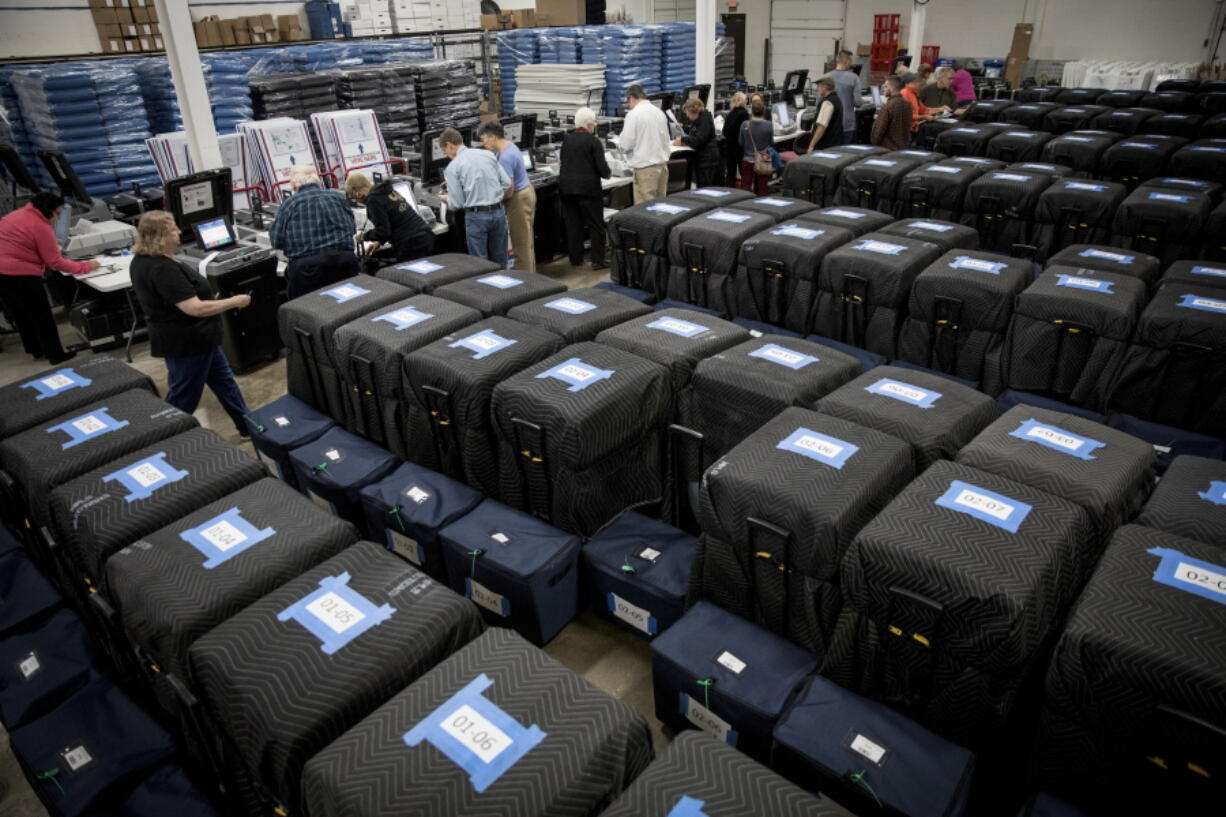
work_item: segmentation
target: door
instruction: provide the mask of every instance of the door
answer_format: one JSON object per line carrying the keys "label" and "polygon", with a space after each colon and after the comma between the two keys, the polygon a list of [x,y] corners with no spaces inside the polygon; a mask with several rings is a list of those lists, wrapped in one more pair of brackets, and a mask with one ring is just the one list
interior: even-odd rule
{"label": "door", "polygon": [[788,71],[801,68],[809,68],[811,80],[820,76],[826,59],[834,56],[836,44],[843,39],[845,20],[845,0],[773,0],[771,7],[770,68],[768,76],[778,84],[782,83]]}
{"label": "door", "polygon": [[696,0],[654,0],[653,17],[653,22],[658,23],[681,22],[687,21],[692,23],[696,18]]}

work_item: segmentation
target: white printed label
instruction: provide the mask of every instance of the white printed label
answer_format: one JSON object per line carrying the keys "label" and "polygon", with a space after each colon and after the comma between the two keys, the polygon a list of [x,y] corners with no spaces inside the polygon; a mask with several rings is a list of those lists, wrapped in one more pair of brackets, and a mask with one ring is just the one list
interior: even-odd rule
{"label": "white printed label", "polygon": [[833,209],[824,212],[823,214],[842,218],[857,219],[863,218],[865,214],[841,209]]}
{"label": "white printed label", "polygon": [[707,216],[707,219],[733,223],[742,223],[748,220],[751,216],[722,211],[719,211]]}
{"label": "white printed label", "polygon": [[789,365],[795,365],[804,360],[808,356],[778,347],[773,347],[764,350],[762,353],[764,357],[773,359]]}
{"label": "white printed label", "polygon": [[329,449],[323,452],[325,457],[332,462],[336,462],[340,460],[341,455],[338,449],[332,448],[334,449]]}
{"label": "white printed label", "polygon": [[669,318],[665,318],[658,321],[657,328],[684,334],[692,333],[698,327],[694,324],[679,320]]}
{"label": "white printed label", "polygon": [[492,286],[507,287],[521,283],[522,282],[508,276],[498,275],[494,275],[481,279],[481,282]]}
{"label": "white printed label", "polygon": [[967,258],[962,260],[960,266],[964,268],[988,272],[996,272],[997,265],[993,262],[980,259],[975,259]]}
{"label": "white printed label", "polygon": [[70,771],[75,771],[90,763],[93,759],[89,752],[82,746],[77,746],[63,753],[62,757],[68,766]]}
{"label": "white printed label", "polygon": [[398,323],[407,328],[433,317],[419,312],[411,308],[408,308],[396,311],[387,316],[393,319],[394,322]]}
{"label": "white printed label", "polygon": [[585,382],[593,377],[596,374],[590,370],[575,364],[569,364],[558,370],[558,374],[576,381]]}
{"label": "white printed label", "polygon": [[366,615],[334,592],[327,592],[306,606],[306,610],[336,633],[341,634],[364,619]]}
{"label": "white printed label", "polygon": [[471,587],[471,599],[480,606],[500,616],[504,615],[503,606],[503,596],[492,591],[475,580],[470,579],[469,583]]}
{"label": "white printed label", "polygon": [[200,536],[223,552],[227,551],[246,541],[248,537],[228,521],[222,520],[200,532]]}
{"label": "white printed label", "polygon": [[1050,428],[1042,426],[1036,426],[1031,428],[1027,432],[1027,436],[1038,439],[1044,440],[1050,443],[1069,450],[1076,451],[1084,444],[1083,440],[1062,434]]}
{"label": "white printed label", "polygon": [[30,653],[26,658],[19,662],[18,668],[23,678],[27,679],[40,669],[41,665],[38,658],[34,653]]}
{"label": "white printed label", "polygon": [[40,382],[51,390],[58,390],[63,388],[72,384],[72,379],[62,374],[58,374],[44,379]]}
{"label": "white printed label", "polygon": [[1176,567],[1174,577],[1179,581],[1190,584],[1199,588],[1203,588],[1222,596],[1226,599],[1226,574],[1208,570],[1202,567],[1180,562]]}
{"label": "white printed label", "polygon": [[785,200],[767,197],[757,199],[755,203],[769,206],[780,207],[784,207],[789,206],[793,203]]}
{"label": "white printed label", "polygon": [[393,551],[400,555],[411,563],[420,567],[421,563],[419,557],[418,543],[414,539],[389,528],[387,533],[390,535]]}
{"label": "white printed label", "polygon": [[893,254],[904,251],[906,247],[885,242],[871,240],[864,242],[861,248],[867,250],[878,253]]}
{"label": "white printed label", "polygon": [[795,440],[795,446],[801,448],[811,451],[825,458],[830,459],[836,458],[845,450],[845,446],[835,444],[826,440],[807,435],[802,435]]}
{"label": "white printed label", "polygon": [[290,420],[283,416],[279,416],[273,418],[274,423],[279,427],[285,427],[290,425]]}
{"label": "white printed label", "polygon": [[356,297],[363,294],[363,291],[350,285],[344,285],[334,289],[333,292],[345,298]]}
{"label": "white printed label", "polygon": [[509,542],[509,537],[502,533],[494,533],[489,537],[502,544]]}
{"label": "white printed label", "polygon": [[739,675],[746,669],[747,664],[728,651],[724,651],[716,659],[717,663],[725,667],[735,674]]}
{"label": "white printed label", "polygon": [[406,496],[415,503],[420,505],[430,498],[430,494],[417,486],[413,486],[407,491]]}
{"label": "white printed label", "polygon": [[638,630],[649,635],[653,634],[649,627],[650,612],[644,608],[634,605],[615,594],[611,594],[613,603],[613,615]]}
{"label": "white printed label", "polygon": [[1189,302],[1192,306],[1206,308],[1213,310],[1226,310],[1226,301],[1203,298],[1192,298]]}
{"label": "white printed label", "polygon": [[478,334],[465,339],[465,343],[471,346],[475,346],[482,350],[487,351],[500,345],[503,342],[498,338],[483,334]]}
{"label": "white printed label", "polygon": [[579,300],[567,298],[563,298],[546,305],[551,308],[571,312],[577,312],[590,310],[593,306],[592,304]]}
{"label": "white printed label", "polygon": [[484,762],[488,765],[514,742],[509,736],[468,705],[464,704],[441,723],[441,728]]}
{"label": "white printed label", "polygon": [[955,504],[979,511],[1001,520],[1006,520],[1016,509],[1015,507],[970,490],[963,490],[954,500]]}
{"label": "white printed label", "polygon": [[93,415],[90,415],[72,422],[72,426],[84,434],[92,434],[105,428],[106,424]]}
{"label": "white printed label", "polygon": [[163,480],[166,479],[166,474],[150,463],[144,463],[139,466],[128,471],[128,475],[142,487],[146,488]]}
{"label": "white printed label", "polygon": [[875,764],[879,764],[886,753],[886,749],[862,735],[857,734],[850,745],[851,749]]}
{"label": "white printed label", "polygon": [[1106,282],[1098,280],[1070,276],[1065,278],[1066,285],[1073,286],[1077,286],[1095,289],[1101,289]]}
{"label": "white printed label", "polygon": [[1003,180],[1019,182],[1025,182],[1030,180],[1029,176],[1017,174],[1011,174],[1000,173],[994,174],[993,178],[999,180]]}
{"label": "white printed label", "polygon": [[842,154],[829,153],[825,152],[815,152],[808,155],[813,157],[817,157],[825,159],[837,159],[844,158]]}
{"label": "white printed label", "polygon": [[728,733],[732,731],[731,725],[726,721],[716,715],[691,696],[687,696],[686,718],[694,725],[712,735],[721,741],[726,743]]}
{"label": "white printed label", "polygon": [[640,552],[639,557],[640,558],[653,563],[663,554],[656,549],[649,547]]}
{"label": "white printed label", "polygon": [[929,392],[922,390],[908,387],[903,384],[895,382],[888,382],[880,386],[879,391],[899,396],[913,402],[921,402],[928,398]]}

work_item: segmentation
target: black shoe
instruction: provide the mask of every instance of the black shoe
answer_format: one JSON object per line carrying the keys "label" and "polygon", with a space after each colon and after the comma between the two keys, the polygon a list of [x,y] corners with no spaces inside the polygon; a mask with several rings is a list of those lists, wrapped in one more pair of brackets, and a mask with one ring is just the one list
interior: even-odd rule
{"label": "black shoe", "polygon": [[56,365],[68,361],[76,356],[76,352],[66,352],[61,355],[47,358],[50,365]]}

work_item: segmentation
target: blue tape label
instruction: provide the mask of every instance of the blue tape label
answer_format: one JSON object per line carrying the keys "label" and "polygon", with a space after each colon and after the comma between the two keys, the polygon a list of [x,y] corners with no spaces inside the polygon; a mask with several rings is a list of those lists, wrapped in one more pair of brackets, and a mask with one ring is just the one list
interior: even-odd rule
{"label": "blue tape label", "polygon": [[397,265],[395,268],[413,272],[418,274],[425,275],[444,268],[443,266],[424,259]]}
{"label": "blue tape label", "polygon": [[963,269],[992,274],[997,275],[1008,266],[1006,263],[989,261],[985,259],[981,259],[964,256],[958,256],[948,266],[953,269]]}
{"label": "blue tape label", "polygon": [[125,499],[128,503],[151,497],[155,491],[164,486],[178,481],[188,476],[188,472],[174,468],[165,461],[167,454],[163,451],[130,465],[126,468],[103,477],[102,482],[117,482],[129,492]]}
{"label": "blue tape label", "polygon": [[517,343],[517,339],[510,339],[500,336],[492,330],[487,329],[451,343],[448,348],[467,348],[474,352],[472,359],[479,360]]}
{"label": "blue tape label", "polygon": [[525,727],[481,694],[495,682],[483,672],[403,735],[404,742],[410,748],[418,746],[424,739],[468,774],[475,792],[483,792],[548,736],[535,724]]}
{"label": "blue tape label", "polygon": [[516,286],[523,285],[523,281],[507,275],[497,274],[476,279],[477,282],[482,284],[500,289],[508,289]]}
{"label": "blue tape label", "polygon": [[1081,108],[1070,107],[1063,109],[1064,114],[1065,113],[1082,114],[1086,113],[1085,109]]}
{"label": "blue tape label", "polygon": [[1189,294],[1184,294],[1176,305],[1177,307],[1188,308],[1220,314],[1226,314],[1226,300],[1215,299]]}
{"label": "blue tape label", "polygon": [[402,331],[435,317],[434,315],[422,312],[414,307],[410,306],[372,318],[372,322],[383,321],[392,324],[396,331]]}
{"label": "blue tape label", "polygon": [[954,229],[955,225],[949,224],[943,224],[927,221],[913,221],[908,226],[913,229],[919,229],[936,232],[944,233]]}
{"label": "blue tape label", "polygon": [[1222,147],[1208,146],[1190,146],[1187,150],[1195,152],[1206,152],[1221,153],[1226,152],[1226,148]]}
{"label": "blue tape label", "polygon": [[742,223],[750,219],[751,216],[747,214],[740,214],[719,210],[705,216],[706,219],[732,223]]}
{"label": "blue tape label", "polygon": [[959,480],[952,480],[948,490],[934,502],[938,505],[954,511],[972,516],[1011,533],[1017,533],[1020,525],[1031,511],[1032,506]]}
{"label": "blue tape label", "polygon": [[982,165],[990,164],[993,160],[984,158],[964,157],[958,157],[950,161],[967,164]]}
{"label": "blue tape label", "polygon": [[754,200],[756,204],[778,207],[786,207],[791,206],[797,203],[796,201],[791,201],[770,197],[763,197]]}
{"label": "blue tape label", "polygon": [[1157,143],[1149,142],[1125,142],[1117,146],[1119,147],[1136,148],[1150,150],[1157,149],[1159,145]]}
{"label": "blue tape label", "polygon": [[874,147],[869,145],[863,145],[854,144],[850,145],[843,145],[841,149],[848,150],[861,151],[865,151],[874,150]]}
{"label": "blue tape label", "polygon": [[1082,182],[1069,181],[1064,183],[1064,189],[1069,190],[1096,192],[1104,192],[1109,188],[1105,185]]}
{"label": "blue tape label", "polygon": [[892,160],[876,159],[868,159],[863,161],[863,165],[867,166],[884,167],[893,167],[897,165],[897,162]]}
{"label": "blue tape label", "polygon": [[831,153],[815,151],[815,152],[808,154],[809,156],[832,160],[836,160],[844,158],[844,154]]}
{"label": "blue tape label", "polygon": [[888,397],[925,409],[930,408],[942,397],[941,393],[921,388],[914,385],[891,379],[884,378],[869,386],[865,387],[865,391],[870,393]]}
{"label": "blue tape label", "polygon": [[829,466],[841,470],[846,462],[859,450],[859,446],[820,433],[801,426],[775,447],[778,449],[793,452]]}
{"label": "blue tape label", "polygon": [[90,386],[93,381],[76,374],[72,368],[65,368],[47,376],[21,384],[20,388],[29,388],[37,393],[36,400],[41,400],[56,396],[70,389]]}
{"label": "blue tape label", "polygon": [[705,801],[697,800],[688,796],[682,796],[680,800],[669,810],[667,817],[710,817],[700,809]]}
{"label": "blue tape label", "polygon": [[848,210],[835,208],[828,210],[822,211],[822,215],[824,215],[853,220],[857,220],[865,217],[866,214]]}
{"label": "blue tape label", "polygon": [[109,408],[104,407],[87,414],[45,429],[47,433],[62,432],[68,436],[68,441],[61,444],[62,450],[66,450],[110,432],[129,426],[128,420],[118,421],[108,415]]}
{"label": "blue tape label", "polygon": [[1105,443],[1073,433],[1057,426],[1042,423],[1034,419],[1028,419],[1011,432],[1010,436],[1042,445],[1056,451],[1084,460],[1096,459],[1092,452],[1105,446]]}
{"label": "blue tape label", "polygon": [[1165,178],[1160,180],[1160,183],[1164,184],[1188,186],[1202,188],[1207,187],[1208,183],[1204,181],[1178,178]]}
{"label": "blue tape label", "polygon": [[242,518],[240,508],[234,507],[199,526],[180,533],[180,537],[207,558],[202,567],[206,569],[212,569],[276,534],[272,527],[258,529]]}
{"label": "blue tape label", "polygon": [[903,150],[897,152],[897,155],[902,155],[913,156],[923,158],[927,158],[931,157],[936,158],[937,154],[934,154],[928,151],[918,150]]}
{"label": "blue tape label", "polygon": [[348,586],[351,576],[347,571],[338,576],[326,577],[319,581],[319,588],[277,614],[277,620],[283,622],[293,619],[320,640],[322,652],[330,656],[365,632],[391,618],[396,611],[389,603],[377,606]]}
{"label": "blue tape label", "polygon": [[1033,178],[1027,175],[1008,173],[995,173],[991,177],[996,180],[1000,180],[1018,182],[1027,182]]}
{"label": "blue tape label", "polygon": [[798,370],[810,364],[818,362],[819,359],[813,356],[792,350],[772,343],[768,343],[748,353],[750,357],[759,358],[794,370]]}
{"label": "blue tape label", "polygon": [[572,315],[579,315],[588,312],[597,308],[595,304],[574,298],[564,297],[544,304],[544,307]]}
{"label": "blue tape label", "polygon": [[560,363],[550,369],[535,376],[536,379],[552,378],[566,383],[569,387],[566,391],[573,392],[581,391],[596,382],[612,377],[615,371],[602,369],[583,363],[580,358],[574,357]]}
{"label": "blue tape label", "polygon": [[1113,261],[1113,262],[1126,265],[1131,264],[1135,261],[1135,256],[1093,248],[1088,248],[1078,253],[1079,256],[1087,258],[1094,258]]}
{"label": "blue tape label", "polygon": [[1058,169],[1055,165],[1039,163],[1024,163],[1016,166],[1022,169],[1035,170],[1046,172],[1054,172]]}
{"label": "blue tape label", "polygon": [[692,338],[709,331],[708,327],[673,317],[663,317],[646,324],[646,327],[663,331],[686,338]]}
{"label": "blue tape label", "polygon": [[1061,138],[1061,141],[1068,142],[1085,143],[1089,143],[1094,141],[1093,137],[1068,135]]}
{"label": "blue tape label", "polygon": [[825,234],[825,230],[805,228],[795,224],[788,224],[771,231],[771,235],[795,237],[805,240],[813,240],[820,236]]}
{"label": "blue tape label", "polygon": [[1179,203],[1188,203],[1192,200],[1190,196],[1176,194],[1152,192],[1148,196],[1148,200],[1161,201],[1165,201]]}
{"label": "blue tape label", "polygon": [[973,127],[960,127],[951,129],[953,133],[961,133],[977,135],[983,132],[981,129]]}
{"label": "blue tape label", "polygon": [[1015,107],[1015,110],[1024,111],[1031,111],[1038,110],[1038,106],[1034,105],[1020,105]]}
{"label": "blue tape label", "polygon": [[714,198],[720,198],[728,196],[730,192],[726,191],[706,188],[689,191],[694,195],[699,195]]}
{"label": "blue tape label", "polygon": [[334,288],[322,291],[320,295],[331,297],[339,304],[370,294],[370,291],[363,288],[355,284],[350,283],[348,284],[343,284]]}
{"label": "blue tape label", "polygon": [[958,174],[962,172],[963,168],[954,166],[937,165],[933,165],[924,169],[930,172],[935,172],[947,174]]}
{"label": "blue tape label", "polygon": [[1057,274],[1057,286],[1104,293],[1109,294],[1114,294],[1113,289],[1114,282],[1110,281],[1062,274]]}
{"label": "blue tape label", "polygon": [[1161,560],[1153,574],[1154,581],[1179,589],[1221,604],[1226,604],[1226,567],[1196,559],[1171,548],[1154,548],[1146,552],[1152,555],[1159,556]]}
{"label": "blue tape label", "polygon": [[648,635],[655,635],[658,631],[658,623],[656,618],[646,609],[633,604],[609,591],[606,598],[607,609],[614,617],[626,623],[633,628]]}
{"label": "blue tape label", "polygon": [[731,724],[717,715],[705,706],[686,693],[682,692],[679,699],[679,711],[690,723],[730,746],[736,747],[739,736],[738,732],[732,728]]}
{"label": "blue tape label", "polygon": [[1194,266],[1191,270],[1191,274],[1200,275],[1219,277],[1226,277],[1226,268],[1221,268],[1201,266]]}
{"label": "blue tape label", "polygon": [[1226,481],[1211,481],[1208,490],[1201,492],[1197,492],[1199,497],[1215,505],[1226,505]]}
{"label": "blue tape label", "polygon": [[670,215],[674,215],[689,212],[691,208],[664,202],[657,202],[648,206],[646,210],[652,212],[660,212]]}
{"label": "blue tape label", "polygon": [[851,250],[872,252],[878,254],[896,256],[901,254],[907,250],[906,246],[875,240],[865,240],[857,244],[850,247]]}

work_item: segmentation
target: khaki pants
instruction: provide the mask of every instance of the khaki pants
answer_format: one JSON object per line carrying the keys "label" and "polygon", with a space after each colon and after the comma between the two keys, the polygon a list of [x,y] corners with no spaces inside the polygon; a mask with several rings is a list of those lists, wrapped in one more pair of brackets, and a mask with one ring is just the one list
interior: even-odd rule
{"label": "khaki pants", "polygon": [[633,181],[634,204],[667,196],[668,192],[669,169],[668,164],[664,163],[634,170]]}
{"label": "khaki pants", "polygon": [[515,268],[534,272],[536,268],[534,241],[534,220],[537,203],[535,189],[530,185],[516,192],[506,203],[506,213],[511,245],[515,254]]}

